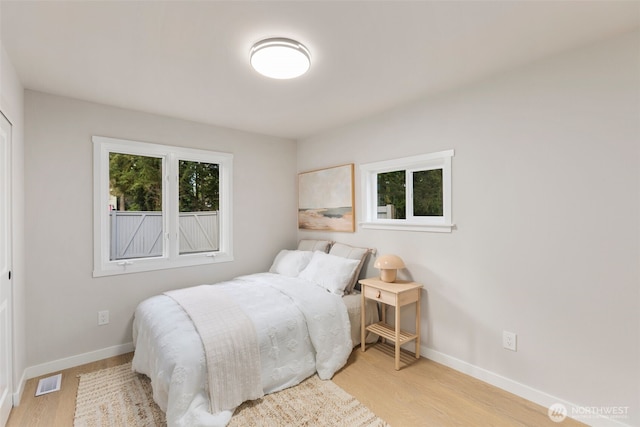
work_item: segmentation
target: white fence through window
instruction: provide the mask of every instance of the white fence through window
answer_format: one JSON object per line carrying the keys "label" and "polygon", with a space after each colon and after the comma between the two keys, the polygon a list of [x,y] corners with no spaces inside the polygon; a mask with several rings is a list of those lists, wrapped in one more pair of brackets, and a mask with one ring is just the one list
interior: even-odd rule
{"label": "white fence through window", "polygon": [[377,218],[380,219],[395,219],[395,206],[391,204],[388,204],[384,206],[378,206],[377,209]]}
{"label": "white fence through window", "polygon": [[[126,259],[162,256],[163,249],[162,244],[163,223],[162,212],[132,211],[120,211],[112,210],[110,214],[110,260]],[[218,210],[209,212],[180,212],[179,217],[179,228],[180,238],[179,247],[180,254],[215,251],[219,250],[219,219]]]}

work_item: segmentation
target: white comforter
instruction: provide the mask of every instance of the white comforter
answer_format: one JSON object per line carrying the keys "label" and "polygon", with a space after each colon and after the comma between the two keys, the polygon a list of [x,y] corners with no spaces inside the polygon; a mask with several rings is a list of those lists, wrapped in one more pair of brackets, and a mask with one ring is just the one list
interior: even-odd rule
{"label": "white comforter", "polygon": [[[340,297],[304,280],[268,273],[260,273],[217,284],[236,300],[254,324],[257,331],[261,362],[261,381],[265,395],[297,384],[317,371],[321,378],[328,379],[345,364],[352,348],[349,318],[345,306]],[[143,301],[136,310],[133,327],[135,351],[132,369],[151,377],[154,399],[165,413],[169,426],[225,426],[229,421],[233,411],[210,414],[206,365],[202,342],[187,314],[173,299],[162,294]]]}

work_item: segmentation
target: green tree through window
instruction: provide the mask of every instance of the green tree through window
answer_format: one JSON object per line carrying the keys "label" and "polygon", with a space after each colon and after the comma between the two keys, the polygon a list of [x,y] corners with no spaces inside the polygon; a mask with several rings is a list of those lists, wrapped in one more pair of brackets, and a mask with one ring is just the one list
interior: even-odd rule
{"label": "green tree through window", "polygon": [[215,211],[219,210],[219,165],[217,164],[179,160],[179,196],[180,212],[192,212]]}
{"label": "green tree through window", "polygon": [[[162,158],[119,153],[109,153],[109,174],[111,195],[117,198],[117,210],[124,211],[162,211]],[[191,212],[214,211],[219,210],[219,164],[179,160],[179,202],[180,212]]]}
{"label": "green tree through window", "polygon": [[378,206],[394,205],[395,213],[394,219],[406,219],[406,192],[405,173],[404,169],[399,171],[395,171],[377,174],[378,196]]}
{"label": "green tree through window", "polygon": [[[439,169],[410,171],[402,170],[381,173],[377,174],[377,187],[378,207],[393,205],[395,214],[393,219],[407,219],[407,197],[411,197],[413,208],[412,212],[408,212],[414,217],[437,216],[443,216],[443,170]],[[412,194],[407,194],[407,175],[412,187]]]}
{"label": "green tree through window", "polygon": [[442,169],[434,169],[432,170],[417,171],[413,172],[413,190],[414,194],[413,201],[413,216],[443,216],[443,188]]}
{"label": "green tree through window", "polygon": [[162,158],[118,153],[109,153],[109,179],[111,195],[117,197],[117,204],[116,209],[122,211],[162,211]]}

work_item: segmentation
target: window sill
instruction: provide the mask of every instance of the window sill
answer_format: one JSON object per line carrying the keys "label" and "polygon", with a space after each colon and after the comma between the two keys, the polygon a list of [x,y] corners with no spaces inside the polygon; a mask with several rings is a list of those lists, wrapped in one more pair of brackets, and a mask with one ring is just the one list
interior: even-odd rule
{"label": "window sill", "polygon": [[94,269],[93,273],[93,277],[99,277],[124,274],[145,272],[168,269],[220,263],[225,262],[230,262],[234,260],[233,255],[227,254],[217,254],[214,256],[208,256],[204,254],[182,256],[180,260],[175,260],[171,261],[161,257],[157,258],[137,259],[124,260],[117,262],[109,262],[104,265]]}
{"label": "window sill", "polygon": [[383,223],[375,222],[360,222],[360,227],[364,229],[379,229],[386,230],[407,231],[428,232],[451,233],[456,224],[430,224],[408,223],[404,223],[392,224],[387,222]]}

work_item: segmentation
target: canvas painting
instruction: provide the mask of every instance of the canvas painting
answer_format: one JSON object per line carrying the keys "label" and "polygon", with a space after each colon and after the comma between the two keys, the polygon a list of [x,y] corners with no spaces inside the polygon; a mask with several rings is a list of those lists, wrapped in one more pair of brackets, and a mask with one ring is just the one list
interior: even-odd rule
{"label": "canvas painting", "polygon": [[298,222],[300,229],[350,232],[355,232],[354,203],[354,164],[340,166],[302,173],[299,174],[299,199]]}

